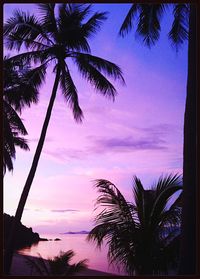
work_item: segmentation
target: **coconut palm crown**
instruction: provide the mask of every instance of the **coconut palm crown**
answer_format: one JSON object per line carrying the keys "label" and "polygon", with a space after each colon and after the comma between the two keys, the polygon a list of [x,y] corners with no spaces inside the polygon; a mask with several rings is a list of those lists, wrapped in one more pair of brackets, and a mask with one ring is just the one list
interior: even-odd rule
{"label": "coconut palm crown", "polygon": [[88,40],[91,37],[99,30],[101,24],[106,18],[106,12],[97,12],[87,19],[91,12],[91,5],[81,4],[60,4],[51,3],[47,4],[37,4],[39,9],[39,17],[25,13],[19,10],[15,11],[13,17],[9,18],[4,26],[4,31],[5,45],[8,49],[20,51],[23,45],[28,51],[22,54],[16,56],[26,62],[33,62],[39,66],[35,68],[40,76],[44,79],[47,67],[51,64],[54,68],[53,71],[55,72],[64,97],[73,110],[74,117],[78,121],[82,120],[83,114],[78,101],[78,94],[77,89],[73,81],[67,61],[70,57],[78,68],[82,76],[94,86],[97,91],[108,97],[114,98],[116,94],[115,88],[104,75],[105,74],[115,79],[119,79],[124,82],[120,68],[115,64],[96,56],[91,55],[91,51]]}
{"label": "coconut palm crown", "polygon": [[88,236],[88,240],[95,241],[100,248],[104,240],[108,246],[108,259],[111,264],[115,264],[130,275],[139,274],[167,274],[168,270],[177,266],[177,261],[179,237],[179,231],[181,210],[178,202],[180,197],[176,198],[174,202],[168,203],[169,199],[178,191],[182,189],[180,176],[176,175],[169,175],[165,177],[160,177],[157,183],[148,190],[145,190],[140,180],[135,176],[133,180],[133,192],[134,202],[128,202],[116,186],[108,180],[96,180],[96,186],[100,195],[97,200],[97,208],[104,208],[95,218],[95,226],[90,232]]}

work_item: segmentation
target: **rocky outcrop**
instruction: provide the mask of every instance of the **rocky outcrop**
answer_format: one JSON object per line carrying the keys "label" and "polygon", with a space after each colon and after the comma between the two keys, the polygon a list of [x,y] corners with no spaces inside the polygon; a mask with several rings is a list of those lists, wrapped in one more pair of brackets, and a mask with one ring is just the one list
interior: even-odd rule
{"label": "rocky outcrop", "polygon": [[[15,249],[24,248],[22,247],[30,246],[34,243],[37,243],[39,240],[40,242],[40,237],[38,233],[32,231],[32,228],[28,228],[25,226],[20,222],[19,221],[18,227],[16,231],[16,234]],[[4,228],[4,247],[5,247],[7,240],[8,242],[8,238],[14,219],[14,217],[5,213],[3,214]]]}

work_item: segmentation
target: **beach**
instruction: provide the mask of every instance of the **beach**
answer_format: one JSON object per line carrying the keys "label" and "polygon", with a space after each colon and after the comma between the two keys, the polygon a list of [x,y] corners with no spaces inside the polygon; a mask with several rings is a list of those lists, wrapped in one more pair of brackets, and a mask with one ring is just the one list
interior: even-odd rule
{"label": "beach", "polygon": [[[36,257],[22,255],[15,253],[13,257],[13,259],[11,269],[11,276],[39,276],[40,274],[33,270],[31,268],[26,262],[26,258],[28,258],[28,257],[33,259]],[[73,276],[118,276],[118,275],[110,273],[108,273],[92,269],[86,269],[86,270],[76,274],[76,275]]]}

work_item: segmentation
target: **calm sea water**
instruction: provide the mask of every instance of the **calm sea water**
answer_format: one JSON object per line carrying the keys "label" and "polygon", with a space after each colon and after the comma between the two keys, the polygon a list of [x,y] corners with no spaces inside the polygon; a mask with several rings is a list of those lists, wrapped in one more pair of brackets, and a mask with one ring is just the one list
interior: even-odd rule
{"label": "calm sea water", "polygon": [[100,250],[96,248],[95,244],[86,240],[87,235],[83,234],[67,234],[65,235],[48,235],[42,236],[49,239],[61,238],[61,241],[41,241],[29,247],[19,250],[19,253],[22,254],[34,256],[38,256],[38,252],[45,259],[53,257],[58,255],[60,251],[66,251],[71,249],[76,253],[72,260],[72,263],[85,259],[88,259],[88,268],[95,269],[100,271],[113,273],[121,275],[125,275],[125,273],[119,271],[116,266],[109,266],[107,258],[107,253],[108,249],[104,244]]}

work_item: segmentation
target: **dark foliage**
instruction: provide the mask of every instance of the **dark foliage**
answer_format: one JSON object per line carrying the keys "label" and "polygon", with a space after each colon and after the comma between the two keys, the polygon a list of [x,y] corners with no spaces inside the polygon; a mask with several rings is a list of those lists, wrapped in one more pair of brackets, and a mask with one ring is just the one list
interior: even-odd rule
{"label": "dark foliage", "polygon": [[[40,239],[39,234],[32,231],[32,228],[28,228],[25,226],[24,226],[20,221],[17,226],[17,228],[15,234],[16,241],[15,242],[15,249],[19,249],[27,246],[31,246],[32,244],[37,243]],[[8,240],[8,237],[13,224],[14,218],[14,217],[4,213],[3,216],[4,239],[4,247],[5,247]]]}
{"label": "dark foliage", "polygon": [[59,255],[53,258],[49,258],[48,260],[44,260],[39,253],[39,257],[34,259],[28,258],[26,258],[27,264],[31,267],[32,271],[36,271],[38,275],[43,276],[72,276],[86,269],[87,267],[87,260],[82,260],[77,263],[72,264],[70,263],[75,254],[72,250],[65,252],[60,251]]}
{"label": "dark foliage", "polygon": [[[130,31],[134,29],[134,21],[135,23],[135,31],[137,36],[143,40],[143,43],[149,47],[153,46],[158,40],[160,36],[161,29],[161,25],[160,25],[163,14],[167,8],[168,8],[169,4],[132,4],[132,5],[125,19],[121,26],[119,33],[123,37],[129,33]],[[189,6],[186,2],[185,4],[173,4],[173,12],[174,18],[171,29],[169,32],[169,39],[171,40],[172,44],[176,49],[188,39],[188,35],[189,21],[188,23],[189,15]]]}
{"label": "dark foliage", "polygon": [[120,80],[124,82],[121,69],[113,63],[101,58],[93,56],[89,53],[91,52],[88,39],[98,31],[102,23],[106,18],[106,13],[98,12],[92,14],[91,5],[83,4],[58,4],[58,13],[55,13],[56,4],[38,4],[40,16],[37,18],[33,15],[16,10],[12,18],[9,18],[4,26],[4,32],[5,44],[8,49],[20,50],[23,45],[29,50],[25,53],[15,56],[25,63],[29,63],[34,62],[42,65],[34,69],[34,74],[38,76],[38,81],[42,82],[44,78],[46,67],[52,62],[55,70],[59,68],[61,71],[59,81],[61,90],[66,101],[72,109],[74,117],[76,121],[81,121],[83,117],[83,113],[79,105],[78,93],[69,69],[67,62],[69,58],[73,59],[83,77],[99,92],[106,96],[114,98],[116,94],[115,88],[106,77],[106,75],[112,78]]}
{"label": "dark foliage", "polygon": [[135,176],[133,182],[133,190],[134,202],[127,202],[124,197],[115,185],[105,179],[97,180],[95,185],[100,195],[97,200],[97,205],[104,209],[96,216],[95,222],[95,226],[90,232],[88,236],[88,240],[94,240],[100,248],[104,240],[108,246],[108,256],[109,262],[115,264],[119,267],[123,268],[129,275],[140,274],[167,274],[170,269],[177,267],[179,246],[181,209],[178,205],[178,197],[172,204],[168,203],[169,199],[178,191],[182,189],[180,177],[176,175],[170,175],[165,177],[161,177],[158,181],[158,183],[148,190],[145,190],[140,180]]}
{"label": "dark foliage", "polygon": [[12,58],[6,58],[5,56],[3,63],[4,76],[3,83],[3,134],[4,138],[3,151],[3,173],[5,174],[7,169],[12,172],[13,168],[13,161],[16,156],[16,148],[17,146],[24,150],[29,150],[29,148],[26,140],[23,136],[27,135],[26,129],[19,115],[20,111],[26,106],[30,106],[34,102],[36,103],[38,99],[38,95],[37,88],[38,83],[35,77],[33,77],[31,68],[24,65],[16,59],[13,62]]}

